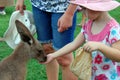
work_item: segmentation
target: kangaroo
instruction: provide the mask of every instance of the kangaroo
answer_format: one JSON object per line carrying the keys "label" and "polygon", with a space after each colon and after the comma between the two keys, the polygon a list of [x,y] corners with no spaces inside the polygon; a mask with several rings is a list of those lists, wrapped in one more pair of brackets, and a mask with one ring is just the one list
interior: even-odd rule
{"label": "kangaroo", "polygon": [[20,35],[21,39],[21,41],[17,47],[16,48],[11,55],[4,59],[0,62],[0,80],[25,80],[26,78],[25,79],[26,73],[26,67],[28,60],[30,60],[32,58],[36,59],[40,62],[42,62],[46,61],[46,57],[47,58],[41,45],[38,40],[34,39],[34,38],[31,34],[29,30],[25,27],[25,25],[18,20],[15,21],[15,22],[17,30]]}

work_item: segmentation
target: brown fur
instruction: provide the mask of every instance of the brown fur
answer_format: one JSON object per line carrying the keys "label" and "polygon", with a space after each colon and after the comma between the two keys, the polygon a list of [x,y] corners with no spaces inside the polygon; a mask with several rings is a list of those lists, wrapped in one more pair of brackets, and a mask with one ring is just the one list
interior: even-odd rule
{"label": "brown fur", "polygon": [[48,44],[42,44],[44,52],[46,53],[44,54],[47,54],[55,52],[55,50],[53,48],[51,43],[46,43]]}
{"label": "brown fur", "polygon": [[21,42],[13,52],[12,54],[0,62],[0,80],[25,80],[26,72],[26,65],[28,60],[32,58],[34,58],[41,62],[42,61],[46,61],[46,55],[45,55],[42,47],[38,41],[33,38],[29,31],[22,23],[17,20],[16,21],[16,26],[18,31],[20,35],[22,40]]}

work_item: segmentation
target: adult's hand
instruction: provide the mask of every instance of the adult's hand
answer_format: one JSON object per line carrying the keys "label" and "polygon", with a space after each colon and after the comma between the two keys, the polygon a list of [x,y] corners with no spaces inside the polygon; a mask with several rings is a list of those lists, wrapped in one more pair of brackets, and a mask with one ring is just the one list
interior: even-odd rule
{"label": "adult's hand", "polygon": [[62,32],[69,29],[69,27],[73,26],[72,25],[73,17],[77,7],[77,5],[71,4],[70,4],[65,12],[60,18],[58,21],[58,31],[61,32]]}
{"label": "adult's hand", "polygon": [[21,14],[24,14],[24,11],[26,8],[24,4],[24,0],[17,0],[16,5],[16,10],[19,10]]}
{"label": "adult's hand", "polygon": [[62,32],[69,29],[70,26],[71,28],[72,24],[73,16],[71,16],[67,14],[63,14],[63,17],[62,15],[58,21],[58,31],[61,32]]}

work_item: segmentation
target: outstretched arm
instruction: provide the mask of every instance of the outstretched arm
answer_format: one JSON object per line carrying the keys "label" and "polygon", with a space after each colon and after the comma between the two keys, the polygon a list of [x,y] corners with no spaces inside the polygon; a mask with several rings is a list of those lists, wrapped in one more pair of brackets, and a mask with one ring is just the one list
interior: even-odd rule
{"label": "outstretched arm", "polygon": [[45,64],[48,63],[54,59],[60,56],[65,55],[71,52],[72,52],[81,46],[84,42],[85,41],[84,38],[83,34],[80,33],[75,39],[74,41],[66,45],[62,48],[55,52],[47,55],[47,62],[46,60]]}

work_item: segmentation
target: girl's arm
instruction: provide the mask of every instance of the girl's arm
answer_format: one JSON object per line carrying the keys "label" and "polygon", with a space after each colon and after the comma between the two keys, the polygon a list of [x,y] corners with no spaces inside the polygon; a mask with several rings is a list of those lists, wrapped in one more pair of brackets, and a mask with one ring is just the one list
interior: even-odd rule
{"label": "girl's arm", "polygon": [[83,44],[85,40],[83,34],[81,32],[75,39],[74,41],[66,45],[62,48],[55,52],[47,55],[47,62],[46,60],[45,64],[48,63],[53,60],[53,59],[63,55],[65,55],[72,52],[78,48]]}
{"label": "girl's arm", "polygon": [[72,52],[78,48],[83,44],[85,40],[84,41],[84,37],[82,33],[80,33],[75,39],[74,41],[64,46],[64,47],[57,51],[53,53],[54,57],[58,57]]}
{"label": "girl's arm", "polygon": [[117,41],[119,42],[115,42],[114,45],[113,43],[111,47],[107,46],[103,44],[102,43],[99,49],[102,53],[103,52],[104,55],[112,60],[119,62],[120,62],[120,41]]}
{"label": "girl's arm", "polygon": [[113,46],[108,46],[100,42],[90,41],[89,41],[83,45],[83,49],[86,51],[91,52],[97,50],[101,51],[105,56],[114,61],[120,62],[120,41],[116,42],[113,44],[111,45]]}

